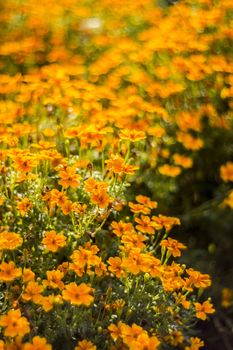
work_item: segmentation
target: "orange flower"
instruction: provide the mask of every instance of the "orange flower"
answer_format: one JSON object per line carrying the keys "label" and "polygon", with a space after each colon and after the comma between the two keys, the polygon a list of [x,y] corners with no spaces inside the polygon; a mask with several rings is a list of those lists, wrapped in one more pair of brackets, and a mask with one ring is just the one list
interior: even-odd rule
{"label": "orange flower", "polygon": [[22,272],[21,268],[18,268],[16,267],[14,262],[12,261],[8,262],[10,263],[2,262],[0,265],[0,281],[6,282],[10,282],[17,278],[21,276]]}
{"label": "orange flower", "polygon": [[98,190],[96,191],[102,190],[106,191],[108,186],[109,185],[105,182],[99,182],[96,180],[92,178],[90,178],[85,181],[84,187],[87,192],[91,193],[96,190]]}
{"label": "orange flower", "polygon": [[117,155],[111,155],[111,157],[110,159],[105,161],[106,164],[107,162],[107,169],[112,172],[117,174],[121,174],[123,173],[131,175],[135,173],[135,172],[138,168],[137,166],[129,165],[131,164],[126,164],[124,159],[121,156]]}
{"label": "orange flower", "polygon": [[225,206],[229,206],[232,210],[233,208],[233,190],[231,191],[230,191],[229,195],[224,199],[223,204]]}
{"label": "orange flower", "polygon": [[195,286],[197,288],[206,288],[210,286],[211,284],[211,280],[209,275],[207,274],[203,274],[198,271],[196,271],[191,268],[189,269],[186,270],[186,271],[190,277],[188,278],[190,279],[186,279],[186,284]]}
{"label": "orange flower", "polygon": [[105,162],[107,165],[107,169],[114,173],[119,174],[123,172],[125,163],[124,159],[121,156],[117,155],[111,155],[111,157],[110,159],[105,161]]}
{"label": "orange flower", "polygon": [[67,167],[67,168],[59,172],[59,175],[61,179],[59,182],[63,187],[64,188],[73,187],[71,188],[76,188],[80,185],[80,181],[81,177],[79,174],[76,174],[76,169],[75,169],[71,167]]}
{"label": "orange flower", "polygon": [[114,324],[110,324],[108,328],[109,332],[110,332],[111,336],[113,339],[115,341],[121,337],[122,333],[122,329],[123,323],[120,321],[117,326]]}
{"label": "orange flower", "polygon": [[122,336],[123,342],[131,349],[132,347],[133,349],[136,344],[136,342],[140,335],[145,334],[145,335],[147,334],[145,330],[141,327],[135,324],[135,323],[131,325],[133,326],[123,325],[122,326],[122,333],[121,338]]}
{"label": "orange flower", "polygon": [[146,215],[146,214],[150,214],[151,210],[147,207],[145,205],[129,202],[129,206],[132,212],[136,213],[134,214],[142,213]]}
{"label": "orange flower", "polygon": [[222,292],[222,296],[221,305],[223,308],[229,308],[232,304],[233,306],[233,290],[229,288],[223,288]]}
{"label": "orange flower", "polygon": [[210,300],[206,300],[203,304],[198,303],[194,303],[196,310],[196,317],[203,320],[206,320],[207,317],[206,314],[211,314],[215,312],[215,309],[214,309],[212,304],[208,301]]}
{"label": "orange flower", "polygon": [[122,130],[121,130],[119,135],[120,139],[123,139],[128,140],[132,142],[136,142],[142,140],[146,138],[145,132],[136,130],[128,129],[124,129]]}
{"label": "orange flower", "polygon": [[57,191],[59,190],[54,189],[50,191],[49,191],[44,195],[43,196],[43,200],[47,202],[51,212],[51,210],[53,210],[56,205],[60,206],[64,205],[64,204],[68,199],[66,195],[62,192]]}
{"label": "orange flower", "polygon": [[198,150],[203,147],[204,143],[202,139],[195,137],[187,133],[181,132],[181,131],[177,133],[177,141],[182,143],[185,148],[189,150],[194,150],[192,151]]}
{"label": "orange flower", "polygon": [[5,201],[5,196],[4,198],[1,194],[0,196],[0,207]]}
{"label": "orange flower", "polygon": [[135,172],[135,171],[139,169],[139,168],[140,167],[129,164],[125,164],[123,168],[123,171],[122,172],[129,175],[133,175]]}
{"label": "orange flower", "polygon": [[177,331],[173,331],[172,333],[165,337],[165,340],[170,344],[173,346],[178,346],[178,345],[183,343],[184,339],[184,337],[182,333],[183,332]]}
{"label": "orange flower", "polygon": [[109,271],[116,275],[116,277],[120,278],[122,273],[122,260],[118,257],[110,257],[108,260],[108,262],[110,266],[108,268]]}
{"label": "orange flower", "polygon": [[160,230],[164,227],[167,232],[171,230],[172,227],[176,225],[180,225],[180,221],[179,218],[174,217],[170,217],[164,216],[160,214],[159,215],[158,217],[154,216],[152,216],[152,219],[155,224],[155,228],[158,230]]}
{"label": "orange flower", "polygon": [[121,221],[119,222],[112,221],[111,226],[115,235],[119,237],[121,237],[123,233],[125,234],[129,234],[134,232],[134,229],[132,224],[130,223],[125,223]]}
{"label": "orange flower", "polygon": [[129,344],[129,350],[157,350],[160,343],[159,339],[155,336],[149,337],[147,333],[143,333],[141,334],[140,334],[136,340],[137,341],[132,342],[130,346]]}
{"label": "orange flower", "polygon": [[122,235],[121,240],[121,241],[128,249],[131,248],[136,248],[143,249],[145,246],[146,245],[142,242],[145,241],[147,239],[146,236],[139,234],[133,233],[129,233],[131,234],[126,234]]}
{"label": "orange flower", "polygon": [[180,249],[186,249],[187,247],[183,244],[169,237],[167,240],[162,240],[160,244],[161,246],[167,248],[168,252],[170,252],[170,253],[173,257],[177,257],[181,255]]}
{"label": "orange flower", "polygon": [[23,300],[27,301],[31,301],[35,303],[38,303],[40,299],[42,293],[44,289],[45,288],[37,283],[38,282],[33,281],[29,281],[25,290],[23,294],[22,295]]}
{"label": "orange flower", "polygon": [[105,208],[111,203],[111,199],[107,193],[106,191],[102,190],[95,190],[91,195],[91,202],[99,206],[99,208]]}
{"label": "orange flower", "polygon": [[43,310],[46,312],[51,311],[54,306],[54,304],[62,304],[63,302],[62,297],[59,295],[49,295],[47,296],[40,296],[40,298],[38,300],[38,304],[42,306]]}
{"label": "orange flower", "polygon": [[149,216],[145,216],[143,215],[139,218],[135,218],[135,222],[136,222],[140,225],[136,225],[136,229],[143,233],[154,234],[155,232],[155,223],[152,221],[151,221]]}
{"label": "orange flower", "polygon": [[55,133],[53,129],[49,128],[45,128],[43,131],[44,136],[49,137],[51,137],[55,136]]}
{"label": "orange flower", "polygon": [[0,326],[5,328],[4,331],[4,335],[7,337],[11,337],[22,336],[22,337],[26,334],[30,332],[30,328],[28,320],[24,317],[21,316],[21,313],[19,309],[15,310],[10,310],[7,315],[4,315],[0,316]]}
{"label": "orange flower", "polygon": [[189,157],[184,156],[180,154],[174,154],[173,157],[174,161],[176,164],[177,165],[182,166],[184,168],[188,168],[192,167],[193,163],[192,159]]}
{"label": "orange flower", "polygon": [[72,282],[65,286],[65,288],[62,293],[63,297],[63,299],[70,302],[75,305],[84,305],[88,306],[93,302],[94,298],[93,296],[89,294],[94,290],[88,285],[84,283],[82,283],[79,285],[73,282]]}
{"label": "orange flower", "polygon": [[233,163],[231,162],[227,162],[226,164],[221,166],[220,171],[220,175],[224,182],[231,181],[233,181]]}
{"label": "orange flower", "polygon": [[83,340],[79,342],[77,346],[76,346],[74,350],[96,350],[96,346],[90,341],[86,340]]}
{"label": "orange flower", "polygon": [[51,270],[46,272],[47,278],[48,279],[43,281],[43,285],[51,288],[55,288],[63,289],[64,287],[64,283],[61,281],[64,276],[64,273],[58,270]]}
{"label": "orange flower", "polygon": [[20,155],[20,154],[15,157],[14,156],[15,168],[18,170],[24,172],[28,172],[32,170],[33,168],[37,166],[37,161],[30,156],[26,155]]}
{"label": "orange flower", "polygon": [[166,164],[163,165],[158,168],[158,172],[159,170],[160,174],[165,175],[170,177],[174,177],[178,176],[181,172],[181,168],[179,167]]}
{"label": "orange flower", "polygon": [[17,204],[17,208],[22,216],[24,217],[28,211],[32,208],[32,204],[30,200],[27,198],[25,198]]}
{"label": "orange flower", "polygon": [[158,204],[156,201],[151,201],[150,198],[147,197],[142,195],[140,195],[136,196],[136,198],[137,202],[144,205],[150,209],[154,209],[157,208]]}
{"label": "orange flower", "polygon": [[200,339],[196,337],[191,337],[191,342],[190,346],[187,346],[186,345],[185,350],[198,350],[202,347],[204,346],[204,342]]}
{"label": "orange flower", "polygon": [[139,274],[141,272],[149,272],[150,266],[150,262],[151,256],[148,254],[142,254],[138,248],[137,248],[130,250],[128,257],[123,258],[122,261],[122,267],[128,271],[129,272],[135,275]]}
{"label": "orange flower", "polygon": [[77,208],[77,204],[72,202],[73,201],[67,200],[65,200],[60,206],[62,211],[64,215],[69,215],[70,212],[76,212]]}
{"label": "orange flower", "polygon": [[36,336],[32,338],[32,343],[25,343],[23,347],[24,350],[52,350],[52,346],[49,344],[47,342],[46,338],[41,337],[37,336]]}
{"label": "orange flower", "polygon": [[0,235],[0,250],[13,250],[21,246],[23,242],[23,241],[22,237],[18,234],[13,232],[1,232]]}
{"label": "orange flower", "polygon": [[23,282],[26,283],[26,282],[33,281],[35,277],[35,273],[29,268],[27,268],[23,270]]}
{"label": "orange flower", "polygon": [[45,233],[45,237],[43,238],[42,243],[45,245],[46,249],[52,252],[56,252],[61,248],[65,246],[66,242],[66,237],[62,234],[57,234],[53,229],[52,231],[48,231]]}

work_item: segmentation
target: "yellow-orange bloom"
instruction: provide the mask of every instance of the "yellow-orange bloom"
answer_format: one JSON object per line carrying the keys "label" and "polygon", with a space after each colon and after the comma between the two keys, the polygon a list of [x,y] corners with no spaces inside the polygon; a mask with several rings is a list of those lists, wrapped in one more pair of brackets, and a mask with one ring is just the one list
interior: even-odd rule
{"label": "yellow-orange bloom", "polygon": [[140,334],[136,340],[137,341],[132,342],[132,343],[129,347],[130,350],[156,350],[160,344],[160,343],[159,339],[155,336],[149,337],[148,334],[144,333]]}
{"label": "yellow-orange bloom", "polygon": [[19,309],[15,310],[10,310],[7,315],[4,315],[0,316],[0,326],[5,328],[4,329],[4,335],[8,337],[24,336],[26,334],[30,332],[30,328],[28,320],[24,317],[21,316],[21,313]]}
{"label": "yellow-orange bloom", "polygon": [[166,164],[163,165],[158,168],[158,172],[159,170],[160,174],[165,175],[170,177],[174,177],[178,176],[181,172],[181,168],[179,167]]}
{"label": "yellow-orange bloom", "polygon": [[215,309],[214,309],[212,304],[208,301],[210,300],[206,300],[203,304],[199,303],[194,303],[196,310],[196,317],[203,320],[206,320],[207,317],[206,314],[211,314],[215,312]]}
{"label": "yellow-orange bloom", "polygon": [[33,281],[29,281],[25,290],[23,294],[22,295],[23,300],[27,301],[31,301],[35,303],[38,303],[40,299],[42,293],[44,289],[45,288],[37,283],[38,282]]}
{"label": "yellow-orange bloom", "polygon": [[149,214],[150,214],[151,211],[152,210],[143,204],[141,204],[130,202],[129,201],[129,206],[131,211],[136,214],[141,213],[146,214],[144,215]]}
{"label": "yellow-orange bloom", "polygon": [[156,201],[151,201],[150,198],[142,195],[140,195],[136,196],[136,198],[137,202],[144,205],[150,209],[154,209],[157,208],[158,204]]}
{"label": "yellow-orange bloom", "polygon": [[132,224],[130,223],[125,223],[121,221],[119,222],[112,221],[111,226],[115,235],[121,238],[122,234],[129,234],[134,233],[134,229]]}
{"label": "yellow-orange bloom", "polygon": [[90,341],[86,340],[81,340],[83,341],[79,341],[78,345],[76,346],[74,350],[96,350],[96,346]]}
{"label": "yellow-orange bloom", "polygon": [[59,172],[59,175],[61,179],[59,182],[64,188],[73,187],[71,188],[76,188],[80,185],[80,181],[81,177],[78,173],[77,175],[76,172],[75,168],[67,167],[66,169]]}
{"label": "yellow-orange bloom", "polygon": [[168,239],[164,240],[162,240],[160,244],[162,248],[163,247],[167,248],[168,251],[172,256],[177,257],[181,255],[180,249],[186,249],[187,247],[183,244],[169,237]]}
{"label": "yellow-orange bloom", "polygon": [[0,235],[0,250],[13,250],[21,246],[23,242],[23,241],[22,237],[18,234],[13,232],[1,232]]}
{"label": "yellow-orange bloom", "polygon": [[227,182],[228,181],[233,181],[233,163],[231,162],[227,162],[226,164],[221,166],[220,171],[220,175],[223,180],[223,181]]}
{"label": "yellow-orange bloom", "polygon": [[10,263],[2,262],[0,265],[0,281],[6,282],[10,282],[17,278],[21,276],[22,272],[21,268],[18,268],[16,267],[14,262],[12,261],[8,262]]}
{"label": "yellow-orange bloom", "polygon": [[173,157],[175,164],[183,167],[184,168],[188,168],[192,167],[193,163],[192,159],[189,157],[179,154],[177,154],[177,153],[173,155]]}
{"label": "yellow-orange bloom", "polygon": [[88,306],[93,302],[94,298],[90,293],[94,290],[90,287],[90,286],[84,283],[82,283],[79,285],[73,282],[72,282],[65,286],[65,288],[62,293],[63,297],[63,299],[75,305],[84,305]]}
{"label": "yellow-orange bloom", "polygon": [[46,338],[37,336],[36,336],[32,338],[32,343],[25,343],[23,347],[24,350],[52,350],[52,346],[49,344],[47,342]]}
{"label": "yellow-orange bloom", "polygon": [[107,193],[106,191],[102,190],[95,190],[91,195],[91,197],[90,198],[92,203],[98,205],[100,209],[101,208],[105,208],[111,203],[111,199]]}
{"label": "yellow-orange bloom", "polygon": [[32,208],[32,202],[27,198],[25,198],[17,204],[17,208],[22,216],[24,217],[28,211]]}
{"label": "yellow-orange bloom", "polygon": [[43,281],[43,285],[47,287],[53,288],[57,289],[55,288],[63,289],[64,287],[64,283],[61,281],[64,276],[64,273],[58,270],[51,270],[46,272],[47,278],[48,279]]}
{"label": "yellow-orange bloom", "polygon": [[194,269],[190,268],[186,270],[186,271],[190,277],[187,279],[186,280],[186,284],[189,285],[193,286],[197,288],[206,288],[210,286],[211,284],[211,280],[209,275],[207,274],[202,274],[201,272],[193,270]]}
{"label": "yellow-orange bloom", "polygon": [[117,325],[113,324],[113,323],[109,325],[108,329],[111,335],[111,336],[115,342],[120,337],[121,337],[122,333],[122,329],[123,323],[121,321],[117,323],[119,324]]}
{"label": "yellow-orange bloom", "polygon": [[142,140],[146,138],[145,132],[143,131],[134,130],[130,129],[124,129],[122,130],[121,130],[119,135],[120,139],[128,140],[132,142],[136,142]]}
{"label": "yellow-orange bloom", "polygon": [[172,227],[176,225],[180,225],[180,221],[179,218],[173,217],[164,216],[160,214],[159,213],[158,217],[154,216],[152,216],[152,220],[153,220],[155,224],[155,228],[158,230],[162,230],[160,229],[165,228],[166,231],[170,231]]}
{"label": "yellow-orange bloom", "polygon": [[109,271],[116,275],[116,277],[120,278],[122,273],[122,260],[118,257],[110,257],[108,260],[108,262],[110,266],[108,268]]}
{"label": "yellow-orange bloom", "polygon": [[66,242],[66,237],[62,234],[57,234],[53,229],[52,231],[48,231],[45,233],[45,237],[43,238],[42,243],[45,245],[46,249],[52,252],[56,252],[61,248],[65,246]]}
{"label": "yellow-orange bloom", "polygon": [[202,347],[204,346],[204,342],[202,340],[197,337],[191,337],[191,342],[190,346],[186,346],[185,349],[186,350],[198,350]]}
{"label": "yellow-orange bloom", "polygon": [[151,221],[149,216],[145,216],[143,215],[139,218],[135,218],[135,222],[139,223],[136,225],[136,229],[141,232],[143,233],[154,234],[155,232],[155,223],[152,221]]}

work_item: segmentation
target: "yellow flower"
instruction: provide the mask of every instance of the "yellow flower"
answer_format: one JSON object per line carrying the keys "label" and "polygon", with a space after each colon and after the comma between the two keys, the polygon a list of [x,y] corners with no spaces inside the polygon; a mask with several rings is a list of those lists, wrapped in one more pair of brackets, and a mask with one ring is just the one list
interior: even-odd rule
{"label": "yellow flower", "polygon": [[14,262],[12,261],[8,262],[10,263],[2,262],[0,265],[0,281],[6,282],[10,282],[17,278],[21,276],[22,272],[21,268],[18,268],[16,267]]}
{"label": "yellow flower", "polygon": [[57,234],[53,229],[52,231],[48,231],[45,233],[45,237],[43,238],[42,242],[45,246],[47,250],[53,252],[57,252],[58,250],[66,245],[66,237],[62,234]]}
{"label": "yellow flower", "polygon": [[139,223],[136,225],[136,229],[141,232],[151,234],[151,235],[155,233],[155,223],[152,221],[151,221],[149,216],[145,216],[143,215],[139,218],[135,218],[135,222]]}
{"label": "yellow flower", "polygon": [[22,216],[24,217],[28,211],[32,208],[32,204],[30,200],[27,198],[25,198],[17,204],[17,208]]}
{"label": "yellow flower", "polygon": [[227,182],[228,181],[233,181],[233,163],[231,162],[227,162],[226,164],[221,166],[220,171],[220,175],[223,180],[223,181]]}
{"label": "yellow flower", "polygon": [[66,188],[71,187],[75,189],[76,188],[80,185],[80,181],[81,177],[79,174],[76,174],[76,169],[74,168],[68,167],[58,173],[61,179],[59,182],[64,188]]}
{"label": "yellow flower", "polygon": [[202,347],[204,346],[204,342],[200,339],[196,337],[191,337],[191,342],[190,346],[185,347],[185,350],[198,350]]}
{"label": "yellow flower", "polygon": [[46,338],[41,337],[37,336],[36,336],[32,338],[32,343],[25,343],[23,347],[24,350],[52,350],[52,346],[49,344],[47,342]]}
{"label": "yellow flower", "polygon": [[84,283],[82,283],[79,285],[73,282],[72,282],[65,286],[65,288],[62,293],[63,297],[63,299],[70,302],[75,305],[84,305],[88,306],[93,302],[94,298],[90,293],[94,290],[90,287],[90,286]]}
{"label": "yellow flower", "polygon": [[51,288],[55,288],[63,289],[64,287],[64,283],[61,281],[64,276],[64,273],[58,270],[51,270],[46,272],[47,278],[48,279],[43,281],[43,285]]}
{"label": "yellow flower", "polygon": [[229,206],[232,210],[233,208],[233,190],[231,191],[230,191],[229,195],[224,199],[223,204],[224,205]]}
{"label": "yellow flower", "polygon": [[86,340],[83,340],[79,342],[77,346],[76,346],[74,350],[96,350],[96,346],[90,341]]}
{"label": "yellow flower", "polygon": [[145,132],[143,131],[134,130],[130,129],[125,129],[121,130],[119,135],[120,139],[123,139],[128,140],[132,142],[136,142],[142,140],[146,138]]}
{"label": "yellow flower", "polygon": [[181,168],[179,167],[166,164],[163,165],[158,168],[158,170],[160,173],[160,174],[171,177],[175,177],[178,176],[181,172]]}
{"label": "yellow flower", "polygon": [[110,266],[108,268],[109,271],[116,275],[116,277],[120,278],[122,273],[122,260],[118,257],[110,257],[108,260],[108,262]]}
{"label": "yellow flower", "polygon": [[203,304],[198,303],[194,303],[196,310],[196,314],[197,318],[204,320],[206,320],[207,317],[206,314],[211,314],[215,312],[215,309],[214,309],[212,304],[208,301],[210,300],[206,300]]}
{"label": "yellow flower", "polygon": [[45,288],[37,283],[38,282],[33,281],[29,281],[25,290],[23,294],[22,293],[22,298],[26,301],[31,301],[35,303],[38,303],[40,299],[42,293],[44,289]]}
{"label": "yellow flower", "polygon": [[233,306],[233,290],[228,288],[223,288],[222,292],[222,296],[221,305],[222,307],[227,308],[231,306],[232,304]]}
{"label": "yellow flower", "polygon": [[180,249],[186,249],[187,247],[183,244],[169,237],[167,240],[162,240],[160,244],[162,248],[163,247],[167,247],[166,248],[170,253],[173,257],[177,257],[181,255]]}
{"label": "yellow flower", "polygon": [[5,231],[0,233],[0,250],[14,250],[22,245],[23,241],[22,237],[18,234],[13,232],[5,232]]}
{"label": "yellow flower", "polygon": [[192,159],[190,157],[184,156],[180,154],[177,154],[177,153],[173,155],[173,157],[175,164],[183,167],[184,168],[188,168],[192,167],[193,163]]}
{"label": "yellow flower", "polygon": [[25,268],[23,271],[23,282],[25,283],[31,281],[33,281],[35,277],[35,273],[29,268]]}
{"label": "yellow flower", "polygon": [[0,318],[0,326],[5,328],[4,329],[4,335],[7,337],[23,336],[28,333],[30,332],[29,322],[26,318],[21,316],[21,313],[19,309],[16,310],[10,310],[7,315],[2,315]]}

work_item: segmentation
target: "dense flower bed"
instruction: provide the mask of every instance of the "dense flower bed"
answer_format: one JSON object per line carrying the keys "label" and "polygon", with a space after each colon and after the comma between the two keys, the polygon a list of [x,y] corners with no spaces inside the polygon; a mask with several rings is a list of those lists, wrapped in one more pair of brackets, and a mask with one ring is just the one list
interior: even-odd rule
{"label": "dense flower bed", "polygon": [[[0,96],[0,293],[0,349],[47,350],[53,349],[90,350],[124,349],[137,350],[173,349],[196,350],[204,346],[204,342],[195,335],[194,326],[197,320],[204,320],[215,310],[204,290],[212,285],[210,275],[183,263],[179,256],[188,246],[176,239],[173,228],[183,224],[179,218],[166,213],[175,196],[183,211],[202,204],[209,197],[195,185],[204,178],[219,189],[213,202],[221,208],[233,208],[232,118],[233,96],[232,30],[233,5],[231,0],[214,1],[210,0],[182,1],[170,7],[157,6],[153,0],[102,0],[98,1],[56,0],[26,1],[6,0],[0,15]],[[231,289],[224,289],[224,301],[230,306],[232,302]],[[185,186],[190,198],[180,190]]]}

